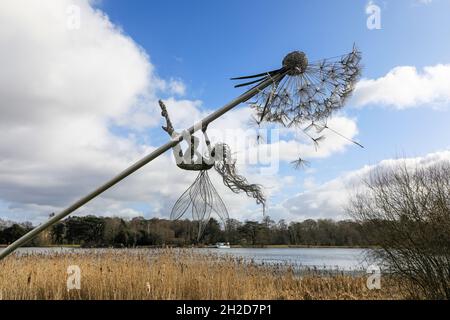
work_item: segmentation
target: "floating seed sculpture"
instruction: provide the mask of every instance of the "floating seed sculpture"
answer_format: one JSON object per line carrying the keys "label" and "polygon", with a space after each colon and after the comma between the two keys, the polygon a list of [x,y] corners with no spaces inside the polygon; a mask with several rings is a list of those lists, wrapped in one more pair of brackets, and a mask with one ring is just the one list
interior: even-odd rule
{"label": "floating seed sculpture", "polygon": [[[232,80],[240,80],[257,79],[234,86],[239,87],[259,84],[269,79],[278,78],[270,85],[259,91],[249,103],[256,112],[255,123],[259,126],[264,122],[268,122],[280,124],[284,127],[295,127],[302,128],[303,132],[310,138],[316,146],[324,139],[323,135],[314,137],[309,134],[310,129],[315,128],[318,134],[327,129],[348,140],[348,139],[327,125],[327,121],[333,112],[341,108],[352,92],[361,72],[361,53],[354,47],[351,53],[340,56],[311,63],[310,64],[304,52],[296,51],[288,54],[284,59],[280,69],[254,75],[232,78]],[[292,162],[298,167],[302,167],[303,159]],[[361,147],[358,142],[351,141]]]}

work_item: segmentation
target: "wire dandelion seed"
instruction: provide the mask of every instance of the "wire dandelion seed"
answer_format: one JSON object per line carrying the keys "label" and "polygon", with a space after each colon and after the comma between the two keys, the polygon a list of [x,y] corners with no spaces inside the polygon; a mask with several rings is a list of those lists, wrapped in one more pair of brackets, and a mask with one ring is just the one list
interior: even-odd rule
{"label": "wire dandelion seed", "polygon": [[[361,53],[354,47],[351,53],[310,63],[304,52],[295,51],[287,55],[284,59],[280,69],[254,75],[232,78],[232,80],[248,80],[246,82],[236,85],[237,88],[252,85],[257,86],[268,79],[277,78],[271,85],[258,92],[251,101],[246,102],[256,111],[256,118],[252,121],[259,126],[264,122],[276,123],[288,128],[296,127],[300,128],[308,126],[302,130],[312,141],[317,150],[319,143],[325,139],[324,134],[315,137],[308,133],[311,127],[316,128],[316,133],[321,134],[324,130],[328,130],[362,147],[359,143],[349,139],[327,125],[327,121],[334,112],[341,109],[353,91],[361,72]],[[303,161],[294,161],[293,164],[298,168],[303,167]],[[320,122],[325,124],[320,126]]]}
{"label": "wire dandelion seed", "polygon": [[[226,143],[218,143],[212,146],[206,131],[208,127],[204,127],[202,130],[208,150],[206,157],[195,152],[199,144],[199,139],[192,135],[187,149],[183,152],[179,144],[172,148],[178,167],[184,170],[195,171],[199,172],[196,179],[184,193],[177,200],[172,209],[170,216],[171,220],[178,220],[186,214],[191,213],[193,220],[198,222],[198,230],[197,241],[201,237],[212,214],[215,213],[225,224],[229,218],[228,211],[222,199],[210,179],[208,172],[213,167],[222,178],[224,185],[228,187],[233,193],[239,193],[243,192],[256,200],[257,204],[262,204],[264,209],[266,200],[260,185],[249,183],[246,178],[238,174],[236,166],[236,161],[232,156],[231,148]],[[173,138],[179,134],[175,131],[169,117],[166,107],[162,101],[159,101],[162,116],[166,119],[166,126],[161,127]]]}
{"label": "wire dandelion seed", "polygon": [[295,169],[303,169],[310,166],[310,162],[300,157],[298,159],[291,162]]}

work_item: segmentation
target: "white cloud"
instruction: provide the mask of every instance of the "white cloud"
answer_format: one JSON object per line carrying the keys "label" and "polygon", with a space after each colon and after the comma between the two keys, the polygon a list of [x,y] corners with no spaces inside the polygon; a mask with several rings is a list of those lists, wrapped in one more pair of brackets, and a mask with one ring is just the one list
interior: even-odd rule
{"label": "white cloud", "polygon": [[439,64],[434,66],[428,66],[419,71],[416,67],[410,66],[402,66],[396,67],[390,71],[385,76],[375,79],[362,79],[357,85],[351,103],[360,107],[368,105],[378,105],[403,109],[420,106],[437,107],[450,103],[450,65]]}
{"label": "white cloud", "polygon": [[168,82],[169,92],[170,92],[174,94],[182,96],[183,95],[186,93],[186,87],[184,83],[181,80],[177,79],[171,79],[169,83]]}
{"label": "white cloud", "polygon": [[[321,218],[344,219],[348,219],[344,209],[348,202],[349,197],[353,191],[363,187],[363,180],[367,178],[376,171],[390,168],[401,163],[405,163],[407,167],[412,169],[416,167],[427,166],[433,165],[445,161],[450,161],[450,151],[442,151],[428,154],[422,157],[391,159],[384,160],[374,165],[367,165],[357,170],[345,173],[334,179],[320,185],[312,184],[308,186],[308,181],[305,181],[307,190],[291,198],[280,205],[272,209],[275,214],[283,213],[288,220],[301,220],[310,218],[315,219]],[[268,212],[272,215],[271,211]]]}
{"label": "white cloud", "polygon": [[[167,86],[163,80],[157,77],[146,53],[119,29],[113,25],[103,13],[93,9],[87,1],[11,1],[1,2],[0,19],[3,23],[0,32],[0,137],[0,199],[9,204],[12,212],[35,212],[35,216],[26,216],[34,221],[40,213],[60,208],[115,174],[140,157],[152,147],[139,144],[133,138],[115,135],[108,129],[111,123],[131,123],[136,113],[155,114],[156,93]],[[74,4],[80,7],[81,20],[80,29],[69,30],[66,25],[67,19],[66,7]],[[181,82],[169,86],[169,91],[181,91]],[[155,119],[149,118],[147,122],[155,123]]]}

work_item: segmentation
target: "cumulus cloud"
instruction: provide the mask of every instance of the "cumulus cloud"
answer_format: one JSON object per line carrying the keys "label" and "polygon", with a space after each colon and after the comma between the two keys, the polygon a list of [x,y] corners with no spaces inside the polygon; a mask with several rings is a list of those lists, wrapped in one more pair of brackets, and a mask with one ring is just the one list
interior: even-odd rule
{"label": "cumulus cloud", "polygon": [[360,107],[368,105],[378,105],[402,109],[422,106],[435,107],[440,107],[450,102],[450,65],[446,64],[437,64],[439,65],[423,67],[423,70],[419,70],[415,67],[411,66],[402,66],[396,67],[387,73],[386,75],[376,79],[362,79],[357,85],[352,100],[353,104]]}
{"label": "cumulus cloud", "polygon": [[168,84],[169,92],[178,95],[183,96],[186,92],[186,87],[184,83],[181,80],[177,79],[171,79]]}
{"label": "cumulus cloud", "polygon": [[355,191],[363,187],[363,181],[376,171],[383,170],[394,167],[399,164],[405,164],[408,168],[413,169],[417,167],[424,167],[434,165],[446,161],[450,161],[450,151],[434,152],[421,157],[390,159],[383,160],[374,165],[368,165],[354,171],[348,172],[343,174],[338,177],[320,185],[311,184],[311,181],[305,181],[307,187],[305,191],[287,200],[283,203],[273,208],[275,214],[281,212],[285,212],[285,217],[291,220],[316,219],[320,218],[343,219],[349,219],[344,210],[350,196]]}
{"label": "cumulus cloud", "polygon": [[[12,1],[1,1],[0,18],[4,24],[0,31],[0,114],[0,196],[3,202],[9,203],[10,212],[31,212],[26,218],[33,219],[41,213],[60,208],[121,170],[150,150],[151,146],[139,144],[134,138],[113,134],[109,128],[112,123],[131,123],[134,115],[141,113],[155,114],[156,94],[162,90],[180,94],[184,90],[181,82],[165,81],[157,77],[147,54],[130,38],[110,22],[103,13],[91,7],[88,1]],[[67,8],[73,5],[79,6],[81,19],[79,29],[67,28]]]}

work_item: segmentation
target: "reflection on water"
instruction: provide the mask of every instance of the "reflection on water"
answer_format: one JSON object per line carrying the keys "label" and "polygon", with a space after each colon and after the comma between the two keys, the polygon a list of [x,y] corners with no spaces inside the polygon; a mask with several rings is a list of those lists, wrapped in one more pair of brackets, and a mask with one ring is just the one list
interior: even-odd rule
{"label": "reflection on water", "polygon": [[[328,270],[354,271],[363,270],[368,266],[365,260],[366,249],[346,248],[232,248],[230,249],[191,249],[201,253],[213,253],[241,258],[259,264],[265,264],[287,265],[298,268],[310,268]],[[37,253],[41,254],[88,251],[94,250],[101,251],[106,249],[86,249],[59,247],[54,247],[50,248],[20,248],[16,251],[18,255]],[[154,249],[107,249],[108,250],[138,250],[142,252],[142,250],[148,250],[150,255]]]}
{"label": "reflection on water", "polygon": [[367,264],[365,261],[366,249],[340,248],[251,248],[236,248],[232,249],[206,249],[206,250],[223,254],[227,254],[253,261],[259,264],[285,264],[296,267],[305,267],[323,269],[329,269],[349,271],[361,270],[366,268]]}

